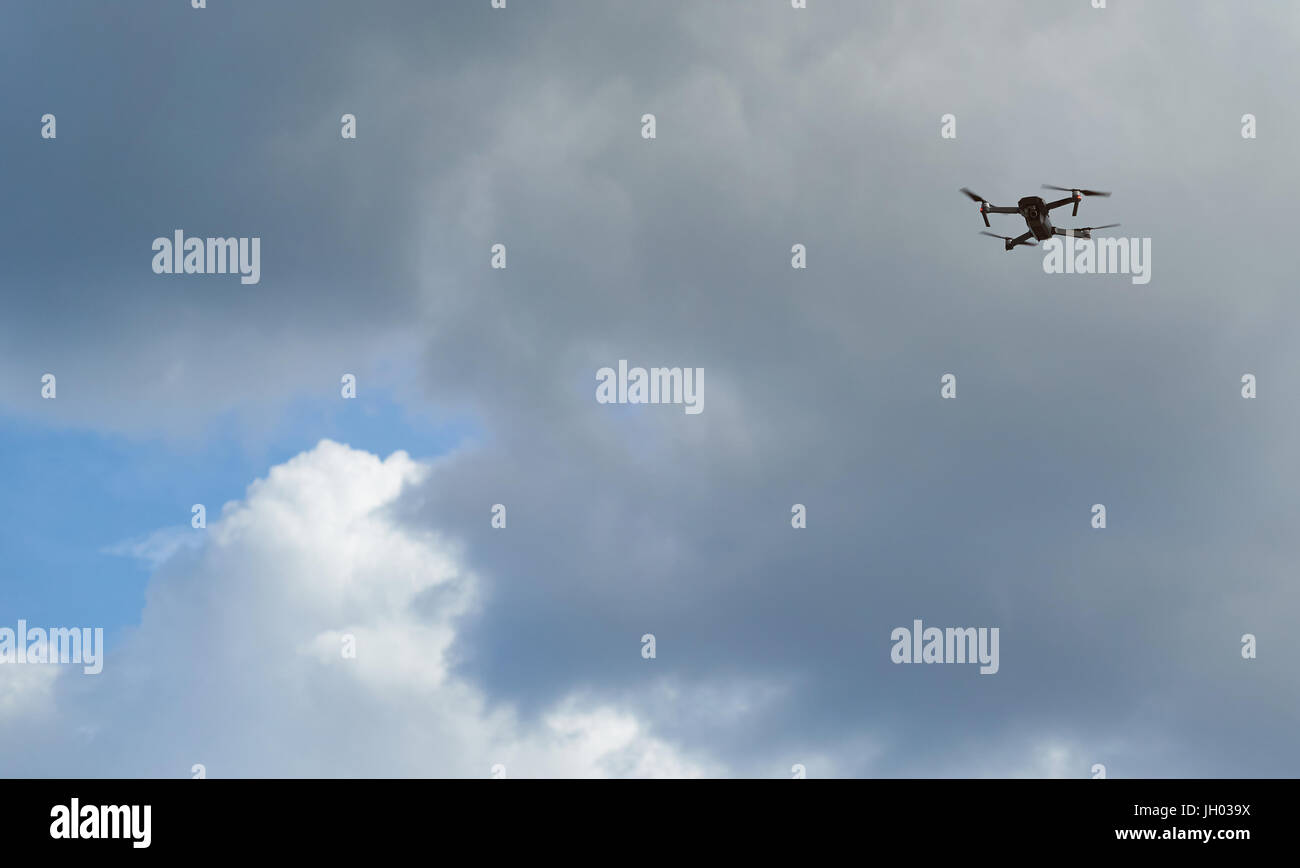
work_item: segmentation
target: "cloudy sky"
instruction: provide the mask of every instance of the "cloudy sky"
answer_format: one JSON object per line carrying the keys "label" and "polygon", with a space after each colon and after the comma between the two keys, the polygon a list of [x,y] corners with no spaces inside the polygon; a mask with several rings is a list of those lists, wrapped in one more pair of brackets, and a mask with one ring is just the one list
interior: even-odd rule
{"label": "cloudy sky", "polygon": [[[890,2],[747,0],[708,2],[397,0],[254,3],[20,3],[0,30],[3,210],[0,214],[0,626],[101,626],[107,635],[104,669],[0,664],[0,774],[22,776],[250,776],[471,776],[683,776],[808,777],[1051,776],[1252,776],[1299,775],[1297,440],[1293,192],[1300,8],[1285,2]],[[1065,227],[1120,222],[1123,235],[1152,239],[1152,277],[1044,274],[1041,249],[1003,251],[959,186],[1009,205],[1048,184],[1116,191],[1052,215]],[[619,363],[704,368],[704,411],[596,403],[596,371]],[[1000,669],[892,664],[890,632],[913,623],[1000,628]],[[189,235],[261,237],[261,279],[152,273],[153,238]],[[1021,218],[993,215],[995,232],[1020,234]],[[942,374],[957,376],[957,399],[940,399]],[[793,244],[807,245],[807,269],[790,268]],[[490,268],[495,243],[507,245],[508,268]],[[189,526],[194,503],[207,505],[207,528]],[[1241,398],[1244,373],[1257,376],[1258,398]],[[57,375],[57,398],[41,398],[43,374]],[[1107,528],[1092,528],[1092,504],[1106,504]],[[356,140],[339,135],[345,113],[357,116]],[[1257,636],[1257,659],[1242,659],[1244,633]],[[807,528],[790,526],[794,503],[807,506]],[[492,504],[506,505],[507,527],[491,527]],[[41,138],[44,114],[57,116],[57,138]],[[345,373],[357,376],[357,398],[340,396]]]}

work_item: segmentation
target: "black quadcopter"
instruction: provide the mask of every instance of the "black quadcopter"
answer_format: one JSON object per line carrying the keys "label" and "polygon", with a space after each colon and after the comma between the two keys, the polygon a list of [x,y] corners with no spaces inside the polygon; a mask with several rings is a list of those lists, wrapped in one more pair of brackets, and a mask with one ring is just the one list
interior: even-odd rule
{"label": "black quadcopter", "polygon": [[1073,203],[1072,216],[1077,216],[1080,200],[1085,196],[1110,197],[1110,192],[1073,188],[1066,188],[1042,185],[1046,189],[1070,192],[1070,196],[1046,203],[1041,197],[1029,196],[1020,199],[1017,206],[994,206],[968,188],[961,188],[961,192],[980,204],[980,212],[986,227],[991,227],[987,215],[991,213],[1004,214],[1020,214],[1026,222],[1029,231],[1017,237],[1002,236],[989,232],[980,233],[1004,240],[1007,252],[1017,245],[1036,246],[1030,237],[1044,241],[1056,235],[1086,238],[1091,238],[1091,231],[1119,226],[1119,223],[1093,227],[1083,227],[1072,229],[1063,229],[1053,226],[1049,218],[1050,210]]}

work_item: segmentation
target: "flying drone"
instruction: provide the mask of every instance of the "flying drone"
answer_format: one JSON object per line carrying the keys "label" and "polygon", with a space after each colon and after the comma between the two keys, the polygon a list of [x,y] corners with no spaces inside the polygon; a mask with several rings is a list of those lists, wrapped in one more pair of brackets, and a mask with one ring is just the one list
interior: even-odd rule
{"label": "flying drone", "polygon": [[1102,226],[1065,229],[1053,226],[1049,217],[1050,210],[1067,205],[1073,205],[1072,216],[1077,216],[1080,201],[1086,196],[1110,197],[1110,192],[1077,188],[1068,188],[1042,185],[1046,189],[1068,192],[1069,196],[1048,203],[1038,196],[1029,196],[1019,199],[1017,206],[995,206],[968,188],[961,188],[961,192],[980,204],[980,212],[986,226],[991,228],[987,214],[1020,214],[1024,219],[1029,231],[1017,237],[1002,236],[989,232],[980,233],[1004,240],[1005,250],[1010,251],[1016,246],[1036,246],[1031,237],[1043,242],[1055,235],[1090,238],[1092,231],[1115,227],[1121,224],[1107,224]]}

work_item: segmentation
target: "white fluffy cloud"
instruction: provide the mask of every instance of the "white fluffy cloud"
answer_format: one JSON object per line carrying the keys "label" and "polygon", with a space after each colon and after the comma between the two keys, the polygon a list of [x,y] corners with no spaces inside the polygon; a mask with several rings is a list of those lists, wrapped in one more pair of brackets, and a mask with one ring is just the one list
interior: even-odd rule
{"label": "white fluffy cloud", "polygon": [[[172,546],[153,576],[141,624],[109,651],[102,675],[87,679],[65,669],[56,683],[45,677],[53,668],[11,673],[0,685],[0,734],[56,707],[61,722],[27,758],[35,774],[186,776],[197,762],[212,776],[487,776],[494,764],[505,764],[508,776],[692,776],[721,773],[717,766],[688,758],[649,731],[632,711],[574,695],[532,720],[510,707],[491,705],[478,688],[453,674],[450,657],[459,619],[476,606],[476,578],[463,568],[453,543],[399,524],[389,509],[407,484],[427,479],[430,468],[399,451],[386,459],[324,440],[250,485],[245,500],[228,504],[206,530],[202,546]],[[355,638],[356,658],[345,658],[342,651],[347,636]]]}
{"label": "white fluffy cloud", "polygon": [[2,665],[0,669],[0,733],[6,722],[21,719],[27,721],[47,716],[52,707],[53,688],[58,672],[55,667],[38,665]]}

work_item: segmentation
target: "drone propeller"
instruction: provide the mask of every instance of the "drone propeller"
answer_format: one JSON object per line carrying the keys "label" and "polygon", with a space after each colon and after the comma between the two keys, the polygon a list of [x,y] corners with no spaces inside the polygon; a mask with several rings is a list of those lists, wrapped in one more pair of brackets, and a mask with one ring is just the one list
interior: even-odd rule
{"label": "drone propeller", "polygon": [[1108,197],[1112,194],[1107,191],[1100,191],[1077,188],[1068,188],[1050,185],[1041,185],[1046,189],[1077,193],[1086,196],[1093,196]]}
{"label": "drone propeller", "polygon": [[991,226],[987,216],[986,209],[989,203],[982,197],[967,188],[963,187],[960,191],[976,202],[980,203],[980,212],[987,228]]}
{"label": "drone propeller", "polygon": [[999,235],[981,230],[980,234],[992,237],[998,238],[1004,241],[1007,251],[1016,246],[1036,246],[1035,242],[1028,240],[1018,241],[1012,237]]}
{"label": "drone propeller", "polygon": [[1080,188],[1067,188],[1050,185],[1042,185],[1045,189],[1049,189],[1073,193],[1074,202],[1073,203],[1072,216],[1077,216],[1080,201],[1082,196],[1094,196],[1109,197],[1111,192],[1082,189]]}
{"label": "drone propeller", "polygon": [[1122,224],[1117,223],[1113,224],[1106,224],[1101,226],[1089,227],[1079,227],[1086,231],[1092,231],[1101,229],[1112,228],[1120,226]]}

